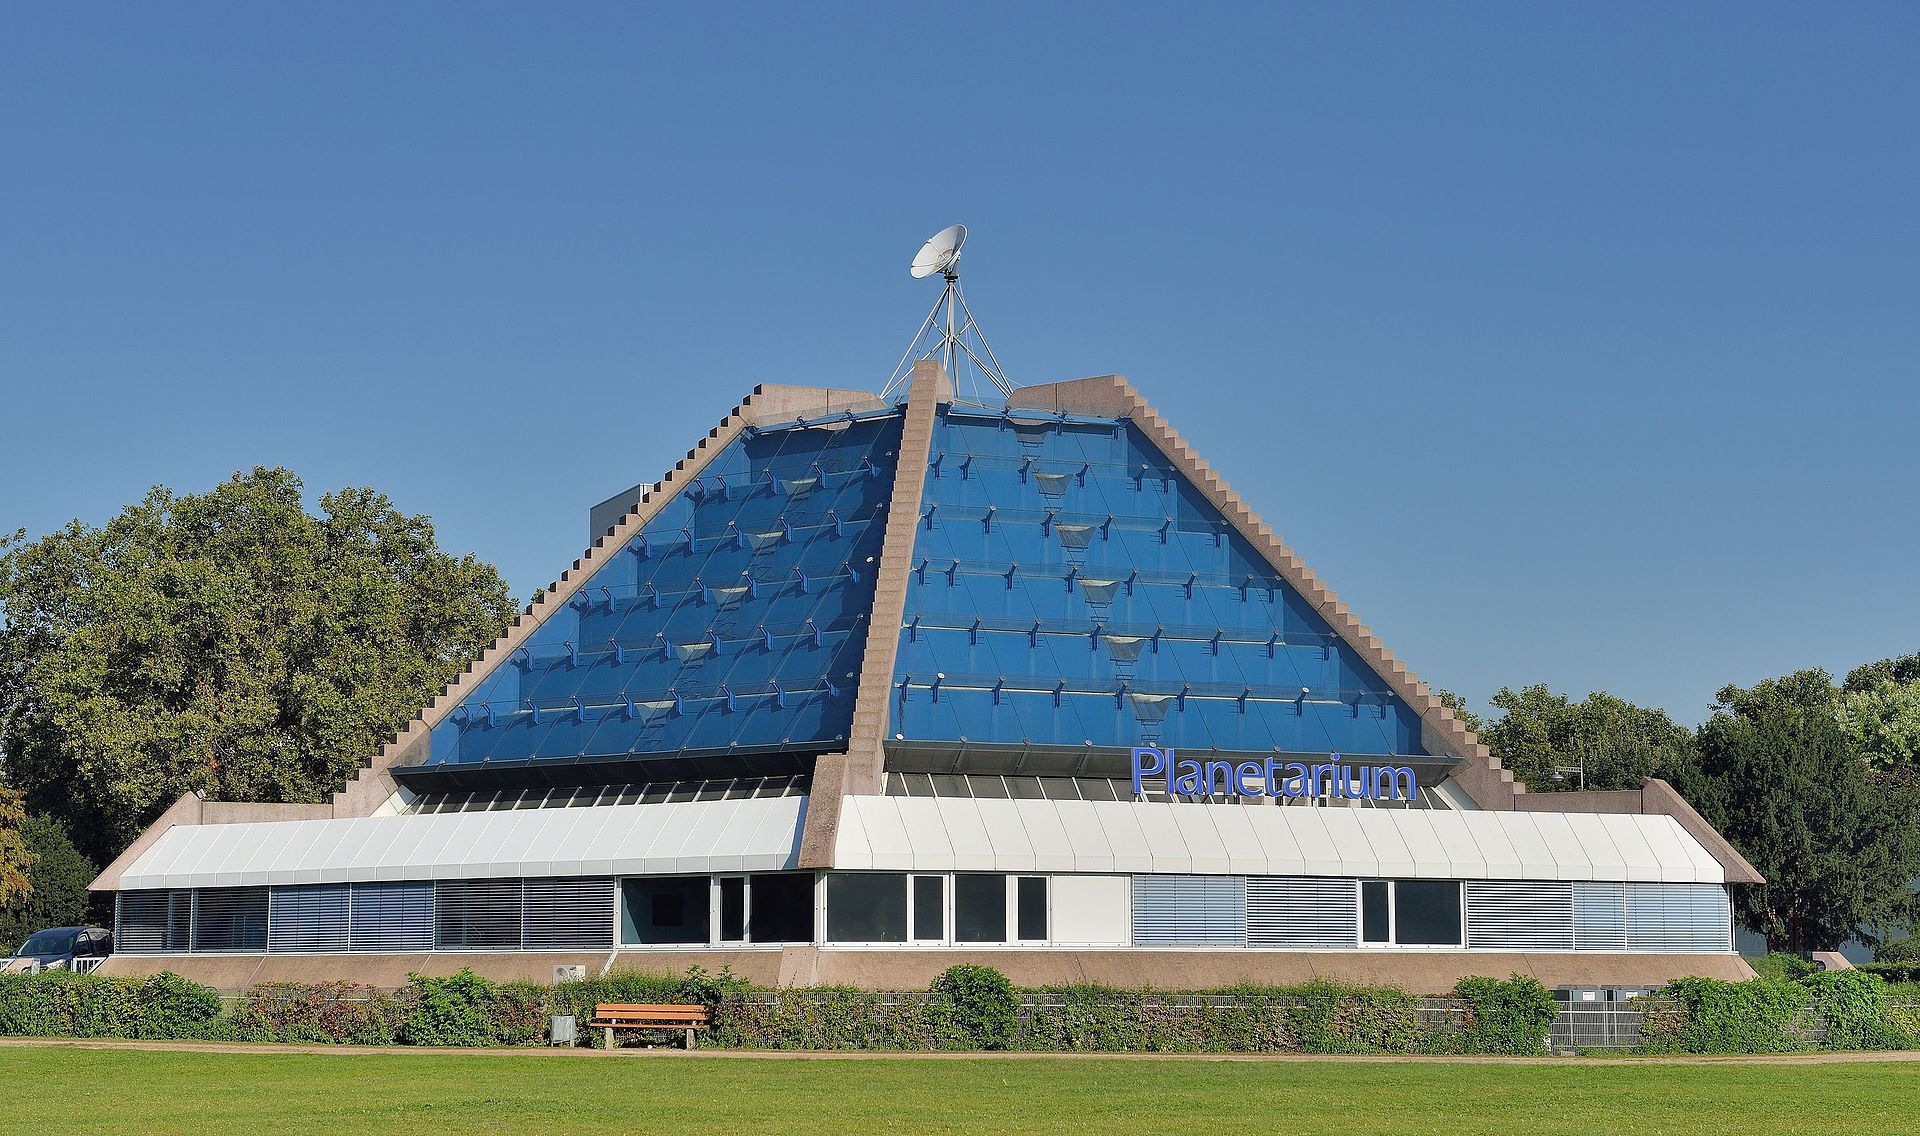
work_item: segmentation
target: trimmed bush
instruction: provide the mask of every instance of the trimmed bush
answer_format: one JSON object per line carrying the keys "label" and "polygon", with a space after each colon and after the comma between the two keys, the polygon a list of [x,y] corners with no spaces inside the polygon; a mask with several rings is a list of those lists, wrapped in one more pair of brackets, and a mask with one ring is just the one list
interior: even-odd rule
{"label": "trimmed bush", "polygon": [[1484,977],[1467,977],[1458,982],[1453,991],[1455,999],[1463,1005],[1464,1015],[1460,1031],[1450,1037],[1444,1035],[1438,1040],[1455,1042],[1451,1052],[1490,1054],[1543,1055],[1548,1051],[1548,1035],[1559,1013],[1559,1005],[1551,992],[1535,978],[1515,973],[1506,982]]}
{"label": "trimmed bush", "polygon": [[235,1019],[235,1035],[251,1040],[315,1044],[391,1045],[399,1041],[409,1008],[394,994],[345,982],[314,984],[273,982],[258,984],[250,990]]}
{"label": "trimmed bush", "polygon": [[110,977],[49,970],[37,975],[0,975],[0,1034],[18,1036],[171,1039],[218,1038],[226,1035],[218,992],[167,972],[143,978]]}
{"label": "trimmed bush", "polygon": [[1664,987],[1661,993],[1676,1004],[1673,1009],[1649,1008],[1642,1030],[1645,1049],[1699,1053],[1770,1053],[1799,1051],[1815,1047],[1803,1013],[1811,999],[1808,988],[1795,982],[1756,980],[1738,983],[1697,977],[1678,979]]}
{"label": "trimmed bush", "polygon": [[935,1000],[951,1007],[954,1020],[975,1045],[985,1050],[1002,1050],[1010,1048],[1019,1023],[1018,1000],[1006,975],[991,967],[964,964],[953,966],[934,978],[929,991]]}
{"label": "trimmed bush", "polygon": [[399,1040],[406,1045],[475,1047],[536,1045],[545,1037],[547,989],[530,983],[493,983],[464,967],[454,975],[437,979],[413,973],[402,998],[410,1005],[399,1030]]}

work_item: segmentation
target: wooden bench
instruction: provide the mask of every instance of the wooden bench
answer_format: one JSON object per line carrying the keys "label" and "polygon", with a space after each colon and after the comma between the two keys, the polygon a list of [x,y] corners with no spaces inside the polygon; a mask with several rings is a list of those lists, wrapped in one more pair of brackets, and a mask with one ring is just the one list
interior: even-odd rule
{"label": "wooden bench", "polygon": [[590,1027],[604,1029],[607,1049],[615,1048],[615,1029],[649,1029],[684,1030],[686,1049],[694,1048],[695,1031],[709,1028],[707,1008],[701,1005],[663,1004],[597,1004],[595,1010],[595,1017],[588,1023]]}

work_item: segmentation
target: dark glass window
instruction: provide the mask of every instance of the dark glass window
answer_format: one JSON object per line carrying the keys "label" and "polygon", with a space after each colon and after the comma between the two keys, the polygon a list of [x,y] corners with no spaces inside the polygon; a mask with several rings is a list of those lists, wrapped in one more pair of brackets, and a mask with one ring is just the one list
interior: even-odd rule
{"label": "dark glass window", "polygon": [[1006,902],[1006,876],[994,874],[964,874],[955,876],[955,940],[962,942],[1003,942],[1007,939]]}
{"label": "dark glass window", "polygon": [[1436,880],[1399,880],[1394,883],[1395,942],[1404,945],[1440,945],[1457,946],[1461,944],[1461,889],[1458,881]]}
{"label": "dark glass window", "polygon": [[813,942],[815,937],[814,875],[809,874],[754,875],[749,881],[752,909],[749,932],[753,942]]}
{"label": "dark glass window", "polygon": [[944,918],[944,876],[916,876],[914,880],[914,938],[918,941],[942,941],[945,935]]}
{"label": "dark glass window", "polygon": [[1368,880],[1361,883],[1362,931],[1362,941],[1369,943],[1385,943],[1390,941],[1389,919],[1390,915],[1390,882],[1382,880]]}
{"label": "dark glass window", "polygon": [[744,941],[746,930],[746,881],[744,877],[730,876],[719,879],[719,940],[726,942]]}
{"label": "dark glass window", "polygon": [[1043,877],[1019,877],[1017,884],[1017,904],[1018,938],[1024,941],[1044,940],[1048,937],[1047,918],[1047,880]]}
{"label": "dark glass window", "polygon": [[907,928],[907,877],[903,874],[869,873],[832,873],[827,876],[827,905],[828,939],[837,942],[905,942]]}
{"label": "dark glass window", "polygon": [[667,944],[704,943],[709,941],[709,879],[704,876],[685,877],[645,877],[623,880],[622,942],[638,944]]}

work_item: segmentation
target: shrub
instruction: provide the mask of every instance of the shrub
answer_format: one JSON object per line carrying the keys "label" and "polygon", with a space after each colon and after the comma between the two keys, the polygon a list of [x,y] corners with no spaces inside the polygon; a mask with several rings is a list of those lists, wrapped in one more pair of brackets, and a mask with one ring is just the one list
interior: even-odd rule
{"label": "shrub", "polygon": [[1707,1053],[1758,1053],[1789,1052],[1812,1047],[1800,1014],[1810,1001],[1808,988],[1793,982],[1755,980],[1738,983],[1689,976],[1668,984],[1661,992],[1677,1004],[1677,1011],[1650,1010],[1641,1030],[1647,1049]]}
{"label": "shrub", "polygon": [[403,995],[410,1005],[400,1029],[400,1040],[407,1045],[473,1047],[535,1044],[541,1039],[545,1005],[542,988],[529,983],[494,983],[463,967],[457,974],[439,979],[411,973],[410,984]]}
{"label": "shrub", "polygon": [[[665,972],[615,971],[603,976],[562,983],[552,988],[547,997],[547,1008],[555,1015],[573,1015],[582,1026],[593,1018],[595,1007],[603,1003],[664,1003],[706,1006],[716,1040],[722,1033],[721,1003],[729,996],[749,991],[752,985],[725,968],[716,976],[695,965],[683,974]],[[592,1045],[594,1035],[584,1027],[577,1034],[578,1044]]]}
{"label": "shrub", "polygon": [[311,984],[271,981],[251,988],[235,1020],[235,1033],[248,1039],[303,1043],[379,1045],[393,1044],[399,1039],[408,1008],[391,993],[346,982]]}
{"label": "shrub", "polygon": [[1788,981],[1797,980],[1809,974],[1818,972],[1819,968],[1811,961],[1795,955],[1775,952],[1763,956],[1751,957],[1746,960],[1759,978],[1772,981]]}
{"label": "shrub", "polygon": [[1885,963],[1899,963],[1920,964],[1920,934],[1908,934],[1899,939],[1881,944],[1875,951],[1875,961]]}
{"label": "shrub", "polygon": [[1550,991],[1535,978],[1515,973],[1506,982],[1484,977],[1467,977],[1455,984],[1454,997],[1463,1004],[1464,1018],[1460,1033],[1444,1038],[1443,1046],[1457,1052],[1532,1055],[1547,1053],[1547,1039],[1560,1007]]}
{"label": "shrub", "polygon": [[102,976],[50,970],[37,975],[0,975],[0,1034],[49,1037],[109,1037],[163,1039],[213,1038],[221,1033],[220,1000],[216,991],[167,972],[143,978]]}
{"label": "shrub", "polygon": [[1310,1053],[1339,1054],[1370,1053],[1410,1053],[1419,1049],[1425,1032],[1419,1017],[1419,1000],[1413,995],[1395,988],[1355,986],[1327,981],[1317,981],[1279,990],[1285,995],[1284,1012],[1289,1032],[1299,1048]]}
{"label": "shrub", "polygon": [[1019,1003],[1010,982],[1004,974],[991,967],[963,964],[949,968],[934,979],[929,989],[935,1000],[951,1007],[955,1021],[971,1040],[982,1049],[999,1050],[1010,1048],[1019,1022]]}
{"label": "shrub", "polygon": [[1826,1030],[1822,1048],[1849,1050],[1902,1048],[1915,1044],[1914,1032],[1901,1021],[1891,1016],[1886,1001],[1886,982],[1876,975],[1853,970],[1812,973],[1799,981],[1810,992],[1809,1005],[1824,1021]]}

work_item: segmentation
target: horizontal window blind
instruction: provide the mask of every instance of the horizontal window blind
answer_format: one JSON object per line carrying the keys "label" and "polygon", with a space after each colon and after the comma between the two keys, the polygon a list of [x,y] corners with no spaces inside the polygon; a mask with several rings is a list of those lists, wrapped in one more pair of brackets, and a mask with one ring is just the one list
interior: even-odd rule
{"label": "horizontal window blind", "polygon": [[208,952],[263,951],[267,948],[269,904],[267,888],[262,887],[239,887],[235,888],[202,888],[193,893],[192,950]]}
{"label": "horizontal window blind", "polygon": [[268,950],[274,952],[336,952],[348,949],[349,909],[349,889],[347,884],[324,884],[271,888]]}
{"label": "horizontal window blind", "polygon": [[437,882],[435,893],[435,944],[437,949],[517,950],[522,946],[522,880],[517,879],[445,880]]}
{"label": "horizontal window blind", "polygon": [[428,881],[360,883],[351,885],[350,949],[357,952],[397,952],[430,951],[434,945],[434,905],[435,885]]}
{"label": "horizontal window blind", "polygon": [[127,953],[175,953],[188,951],[191,920],[191,893],[184,889],[154,889],[119,892],[116,900],[115,951]]}
{"label": "horizontal window blind", "polygon": [[1731,950],[1730,896],[1723,885],[1686,883],[1631,883],[1626,885],[1626,949],[1633,951],[1690,952],[1718,952]]}
{"label": "horizontal window blind", "polygon": [[1197,876],[1141,875],[1132,877],[1134,942],[1142,944],[1245,946],[1247,941],[1247,878],[1236,876]]}
{"label": "horizontal window blind", "polygon": [[1359,935],[1358,888],[1352,878],[1297,877],[1250,877],[1247,881],[1247,944],[1254,947],[1357,948]]}
{"label": "horizontal window blind", "polygon": [[1572,885],[1575,923],[1575,946],[1576,950],[1624,951],[1626,946],[1625,885],[1618,882],[1575,881]]}
{"label": "horizontal window blind", "polygon": [[524,946],[528,949],[553,948],[609,948],[613,945],[615,913],[615,883],[611,877],[589,878],[528,879],[525,883],[523,901]]}
{"label": "horizontal window blind", "polygon": [[1489,949],[1563,951],[1574,949],[1575,933],[1573,886],[1570,882],[1469,880],[1464,885],[1468,949]]}

